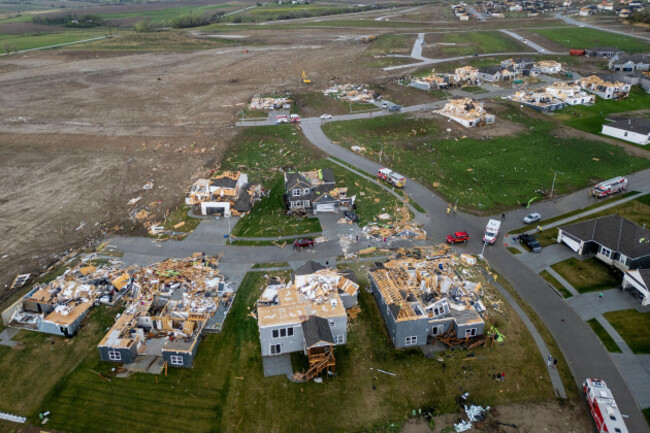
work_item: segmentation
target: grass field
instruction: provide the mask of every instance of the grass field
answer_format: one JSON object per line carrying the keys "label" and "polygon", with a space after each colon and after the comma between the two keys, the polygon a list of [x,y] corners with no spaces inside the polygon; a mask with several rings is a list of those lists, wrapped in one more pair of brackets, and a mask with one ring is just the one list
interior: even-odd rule
{"label": "grass field", "polygon": [[619,279],[614,276],[607,265],[593,257],[582,261],[574,258],[570,258],[561,262],[552,265],[551,267],[579,292],[584,293],[614,288],[619,284]]}
{"label": "grass field", "polygon": [[[67,29],[60,31],[54,31],[50,33],[41,33],[17,35],[11,34],[0,34],[0,47],[7,45],[13,50],[22,50],[72,42],[109,35],[109,29],[96,28],[98,29]],[[1,48],[3,52],[5,48]]]}
{"label": "grass field", "polygon": [[540,35],[552,41],[569,49],[586,49],[597,46],[617,47],[619,49],[628,53],[647,52],[649,48],[649,44],[639,39],[627,36],[589,28],[562,28],[561,30],[555,29],[530,29],[529,31]]}
{"label": "grass field", "polygon": [[518,249],[514,247],[507,247],[507,250],[514,255],[522,254],[522,252]]}
{"label": "grass field", "polygon": [[[359,296],[361,314],[350,326],[347,345],[336,349],[338,377],[322,383],[292,384],[284,377],[263,378],[256,321],[247,313],[259,295],[265,272],[248,273],[243,281],[221,335],[209,335],[202,343],[192,370],[170,368],[168,377],[138,374],[108,382],[95,375],[91,369],[110,377],[113,363],[101,363],[95,348],[86,353],[80,366],[56,385],[37,408],[53,412],[48,428],[72,433],[89,431],[99,425],[107,432],[150,431],[155,424],[157,432],[241,432],[302,432],[363,431],[392,422],[401,423],[414,408],[434,406],[439,413],[452,412],[456,409],[455,397],[467,390],[473,400],[483,405],[553,399],[553,392],[543,361],[530,336],[514,313],[506,306],[507,317],[495,316],[499,329],[506,337],[506,341],[493,347],[471,351],[481,362],[467,360],[468,351],[456,350],[443,354],[444,363],[425,358],[418,350],[395,351],[389,342],[373,296],[361,289]],[[506,371],[507,381],[497,383],[490,377],[498,371]],[[370,368],[394,372],[394,377],[380,374]],[[299,355],[293,359],[302,364],[305,360]],[[82,401],[84,410],[78,410]]]}
{"label": "grass field", "polygon": [[613,339],[601,324],[595,318],[587,321],[587,322],[594,332],[599,338],[605,347],[609,352],[616,353],[621,353],[621,349],[619,347]]}
{"label": "grass field", "polygon": [[196,5],[192,5],[176,7],[170,7],[165,9],[144,11],[122,12],[106,13],[98,14],[103,20],[110,20],[128,18],[149,18],[155,23],[167,23],[174,18],[186,15],[201,15],[218,12],[219,9],[232,8],[234,4],[224,3],[226,4]]}
{"label": "grass field", "polygon": [[438,126],[430,120],[413,119],[404,115],[331,123],[324,128],[325,133],[333,140],[348,148],[354,145],[364,146],[367,150],[364,156],[377,161],[383,143],[384,164],[434,189],[451,202],[458,199],[459,206],[468,209],[491,211],[515,207],[533,198],[537,189],[549,189],[553,180],[553,170],[559,170],[565,174],[556,178],[555,190],[558,195],[587,186],[596,178],[605,179],[646,168],[650,165],[650,161],[627,155],[621,148],[604,143],[575,138],[549,138],[554,123],[537,120],[532,125],[528,116],[517,109],[510,108],[498,116],[526,125],[528,130],[515,136],[496,137],[489,140],[478,140],[470,138],[454,139],[440,139]]}
{"label": "grass field", "polygon": [[458,44],[453,46],[445,46],[442,50],[444,54],[454,56],[471,55],[475,53],[483,54],[486,53],[511,52],[525,52],[530,51],[530,48],[511,37],[499,31],[483,31],[479,32],[448,33],[444,35],[444,42]]}
{"label": "grass field", "polygon": [[608,322],[612,325],[625,341],[635,354],[650,354],[650,338],[648,338],[648,329],[650,329],[650,312],[640,313],[633,309],[604,313],[603,315]]}
{"label": "grass field", "polygon": [[561,293],[564,298],[569,298],[573,295],[555,278],[548,271],[544,270],[539,274],[545,280],[559,292]]}
{"label": "grass field", "polygon": [[[639,225],[650,225],[650,194],[646,194],[634,200],[615,206],[582,218],[577,219],[566,224],[567,225],[600,217],[613,214],[617,214],[634,222]],[[558,228],[547,229],[535,235],[542,246],[550,245],[556,242],[558,232]]]}
{"label": "grass field", "polygon": [[384,34],[386,35],[381,35],[374,41],[368,44],[366,51],[367,54],[373,55],[400,54],[410,54],[414,42],[417,36],[411,34],[405,35]]}
{"label": "grass field", "polygon": [[554,113],[553,117],[562,121],[566,125],[587,132],[595,134],[600,134],[603,125],[607,116],[613,113],[621,113],[649,108],[649,100],[648,95],[637,86],[633,86],[628,98],[617,101],[598,98],[596,104],[589,106],[577,105],[579,106],[568,106],[560,112]]}

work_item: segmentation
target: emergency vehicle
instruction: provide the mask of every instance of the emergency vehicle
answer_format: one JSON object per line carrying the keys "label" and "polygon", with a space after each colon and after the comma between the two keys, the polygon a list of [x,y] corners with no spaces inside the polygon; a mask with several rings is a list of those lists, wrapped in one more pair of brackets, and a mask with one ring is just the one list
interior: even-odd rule
{"label": "emergency vehicle", "polygon": [[399,188],[404,187],[405,183],[405,177],[387,168],[382,168],[378,171],[377,176],[378,178],[387,182]]}
{"label": "emergency vehicle", "polygon": [[606,197],[615,193],[623,191],[627,188],[628,184],[627,178],[623,177],[618,177],[605,181],[599,183],[594,186],[591,191],[591,195],[599,198]]}
{"label": "emergency vehicle", "polygon": [[589,405],[591,413],[599,433],[629,433],[624,423],[623,418],[618,408],[611,392],[603,380],[587,378],[583,384],[583,389]]}

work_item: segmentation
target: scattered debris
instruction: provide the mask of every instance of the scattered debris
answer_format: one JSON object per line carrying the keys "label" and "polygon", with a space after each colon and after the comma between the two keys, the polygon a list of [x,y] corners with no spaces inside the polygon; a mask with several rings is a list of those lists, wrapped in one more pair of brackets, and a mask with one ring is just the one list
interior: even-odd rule
{"label": "scattered debris", "polygon": [[495,116],[486,112],[482,102],[472,100],[471,98],[460,98],[462,99],[449,100],[442,109],[433,112],[449,118],[466,127],[484,126],[485,125],[494,123]]}
{"label": "scattered debris", "polygon": [[31,274],[27,273],[29,274],[18,274],[15,278],[10,288],[11,290],[19,288],[23,286],[29,281]]}
{"label": "scattered debris", "polygon": [[343,84],[345,85],[334,85],[322,92],[325,95],[330,95],[342,101],[360,103],[372,103],[376,99],[380,99],[380,95],[373,91],[365,87],[365,85]]}

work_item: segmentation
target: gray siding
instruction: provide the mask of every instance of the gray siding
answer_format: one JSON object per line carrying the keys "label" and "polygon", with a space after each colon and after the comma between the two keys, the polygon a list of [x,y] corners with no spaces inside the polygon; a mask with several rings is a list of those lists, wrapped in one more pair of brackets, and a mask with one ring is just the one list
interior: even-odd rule
{"label": "gray siding", "polygon": [[345,308],[348,309],[352,307],[357,304],[358,300],[358,293],[353,296],[341,291],[340,296],[342,301]]}
{"label": "gray siding", "polygon": [[483,334],[484,328],[484,323],[476,324],[477,323],[466,325],[468,324],[459,325],[454,322],[454,326],[456,333],[457,338],[465,338],[467,330],[471,330],[472,328],[476,329],[474,336],[477,336]]}
{"label": "gray siding", "polygon": [[[447,333],[454,323],[453,317],[446,316],[441,318],[433,319],[428,320],[427,327],[427,334],[432,336],[439,335]],[[436,332],[434,332],[434,327],[435,329]]]}
{"label": "gray siding", "polygon": [[[115,349],[104,346],[99,346],[98,348],[101,360],[109,362],[130,363],[134,362],[137,355],[137,349],[135,344],[130,348],[125,348]],[[121,360],[117,361],[114,361],[109,358],[109,350],[111,351],[113,350],[121,354]]]}
{"label": "gray siding", "polygon": [[[395,348],[404,348],[422,346],[427,344],[427,327],[428,317],[423,317],[418,319],[396,322],[396,332],[393,341]],[[417,337],[416,344],[414,345],[407,345],[406,338],[408,337]]]}
{"label": "gray siding", "polygon": [[[273,344],[282,344],[282,353],[304,351],[304,339],[301,324],[292,324],[290,325],[281,325],[265,327],[260,328],[260,340],[262,356],[272,356],[270,346]],[[274,338],[272,330],[276,329],[289,328],[293,328],[293,336],[280,337]]]}
{"label": "gray siding", "polygon": [[[162,356],[163,360],[167,362],[169,367],[178,367],[191,368],[193,364],[197,347],[198,349],[198,343],[197,343],[193,352],[192,353],[184,352],[162,351]],[[171,356],[176,356],[181,357],[183,361],[183,365],[179,365],[171,362]]]}
{"label": "gray siding", "polygon": [[387,305],[384,300],[381,293],[372,277],[370,277],[370,281],[373,293],[379,308],[380,313],[385,323],[390,340],[394,342],[394,338],[396,334],[396,324],[395,320],[390,312],[387,307]]}

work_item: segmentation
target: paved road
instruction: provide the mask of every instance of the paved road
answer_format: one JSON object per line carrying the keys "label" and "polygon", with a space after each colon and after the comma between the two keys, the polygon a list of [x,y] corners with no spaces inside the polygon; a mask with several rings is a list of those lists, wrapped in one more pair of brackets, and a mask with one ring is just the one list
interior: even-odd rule
{"label": "paved road", "polygon": [[576,26],[590,28],[612,33],[628,36],[649,41],[650,41],[650,37],[643,36],[638,34],[630,33],[598,26],[597,26],[580,21],[574,19],[566,16],[560,13],[556,13],[555,17],[564,21],[569,24],[575,25]]}
{"label": "paved road", "polygon": [[427,58],[423,57],[422,54],[422,49],[425,41],[424,40],[424,33],[418,33],[418,36],[415,41],[411,52],[410,57],[415,59],[418,60],[427,60]]}
{"label": "paved road", "polygon": [[376,21],[387,21],[388,19],[393,17],[402,15],[416,10],[420,8],[418,7],[413,7],[415,8],[411,8],[392,14],[378,17],[373,20]]}
{"label": "paved road", "polygon": [[71,42],[52,45],[21,50],[11,53],[4,53],[0,54],[0,57],[10,55],[29,52],[44,50],[57,48],[70,45],[73,45],[100,40],[112,37],[117,35],[108,35],[104,36],[76,41]]}
{"label": "paved road", "polygon": [[528,40],[522,36],[519,35],[511,31],[503,29],[500,30],[500,31],[512,37],[529,46],[534,49],[540,53],[545,54],[549,52],[549,51],[544,48],[540,45]]}
{"label": "paved road", "polygon": [[[418,63],[402,65],[398,65],[382,68],[385,71],[416,67],[420,67],[433,64],[443,63],[467,59],[481,57],[510,56],[533,55],[537,55],[538,51],[528,51],[526,52],[512,52],[490,53],[480,54],[476,56],[470,55],[436,59],[428,59]],[[547,52],[544,54],[559,55],[563,55],[567,53],[551,52]]]}

